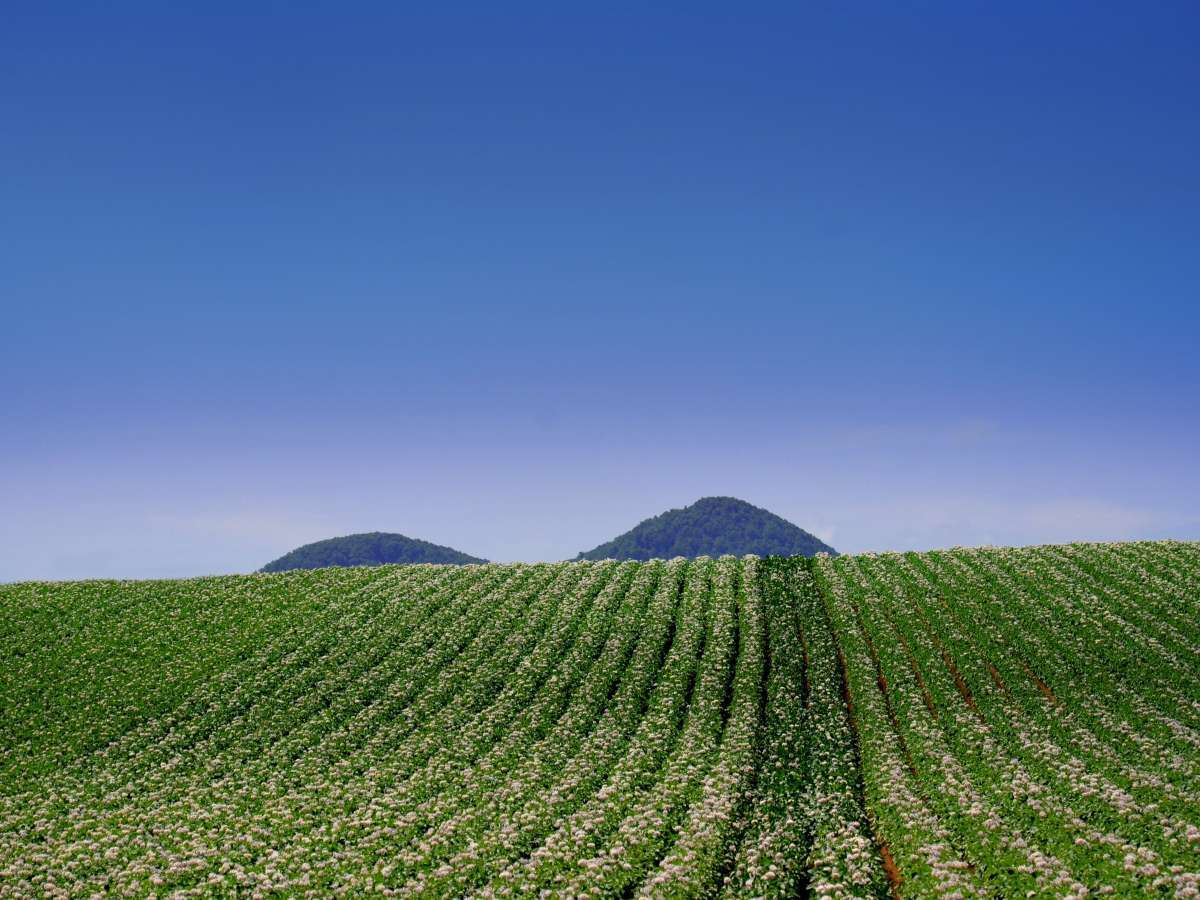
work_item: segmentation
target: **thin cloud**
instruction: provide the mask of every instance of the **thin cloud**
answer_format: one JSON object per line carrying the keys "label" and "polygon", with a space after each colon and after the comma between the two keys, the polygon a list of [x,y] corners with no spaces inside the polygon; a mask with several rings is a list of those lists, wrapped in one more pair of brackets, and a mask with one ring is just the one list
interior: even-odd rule
{"label": "thin cloud", "polygon": [[959,421],[926,425],[869,424],[837,429],[831,433],[831,442],[835,447],[857,450],[878,450],[902,448],[975,447],[994,441],[1002,432],[998,422],[986,419],[967,419]]}
{"label": "thin cloud", "polygon": [[1170,527],[1170,517],[1149,509],[1119,504],[1098,499],[1063,499],[1035,505],[1026,512],[1025,521],[1033,531],[1064,537],[1090,535],[1133,535]]}

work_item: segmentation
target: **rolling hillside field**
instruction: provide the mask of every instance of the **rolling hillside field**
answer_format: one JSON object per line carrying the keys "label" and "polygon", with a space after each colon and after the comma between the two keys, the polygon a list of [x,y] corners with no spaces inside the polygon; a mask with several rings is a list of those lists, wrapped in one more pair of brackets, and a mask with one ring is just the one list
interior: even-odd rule
{"label": "rolling hillside field", "polygon": [[802,557],[328,568],[174,581],[0,584],[0,896],[313,896],[377,894],[433,897],[1200,896],[1200,543],[1161,542]]}

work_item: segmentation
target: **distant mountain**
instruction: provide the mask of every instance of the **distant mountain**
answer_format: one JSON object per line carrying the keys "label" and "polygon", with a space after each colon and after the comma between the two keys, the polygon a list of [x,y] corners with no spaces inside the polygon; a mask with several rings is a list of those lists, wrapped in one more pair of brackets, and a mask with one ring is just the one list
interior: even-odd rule
{"label": "distant mountain", "polygon": [[447,547],[397,534],[372,532],[328,539],[304,545],[267,564],[259,571],[276,572],[295,569],[312,569],[333,566],[365,566],[398,563],[438,563],[461,564],[482,563],[486,561]]}
{"label": "distant mountain", "polygon": [[761,556],[812,556],[822,551],[836,556],[836,551],[813,535],[773,513],[732,497],[708,497],[682,509],[673,509],[644,521],[631,530],[587,552],[580,553],[576,559],[604,559],[608,558],[641,560],[659,558],[755,554]]}

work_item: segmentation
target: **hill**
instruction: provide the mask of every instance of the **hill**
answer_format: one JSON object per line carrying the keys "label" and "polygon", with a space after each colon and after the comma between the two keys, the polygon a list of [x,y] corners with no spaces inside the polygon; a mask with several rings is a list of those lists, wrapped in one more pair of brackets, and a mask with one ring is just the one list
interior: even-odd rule
{"label": "hill", "polygon": [[304,545],[267,564],[260,572],[278,572],[296,569],[313,569],[334,566],[370,566],[413,563],[478,564],[486,561],[447,547],[393,533],[372,532],[333,538]]}
{"label": "hill", "polygon": [[91,581],[0,585],[0,896],[262,896],[855,897],[1195,896],[1200,880],[1200,618],[1196,614],[1200,544],[1162,542],[803,557],[334,568],[156,582]]}
{"label": "hill", "polygon": [[836,556],[836,551],[808,532],[769,511],[732,497],[707,497],[681,509],[673,509],[644,521],[629,531],[589,551],[580,553],[575,559],[669,559],[678,556],[693,558],[703,555],[813,556],[821,551]]}

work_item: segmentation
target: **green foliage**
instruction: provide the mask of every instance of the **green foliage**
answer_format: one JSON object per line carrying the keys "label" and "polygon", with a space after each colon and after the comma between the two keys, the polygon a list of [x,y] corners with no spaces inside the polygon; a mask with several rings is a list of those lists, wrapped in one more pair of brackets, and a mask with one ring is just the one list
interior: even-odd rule
{"label": "green foliage", "polygon": [[1197,545],[1166,542],[1118,545],[1086,544],[1016,549],[959,549],[922,554],[868,554],[815,561],[817,580],[844,654],[847,681],[860,737],[866,803],[876,834],[890,849],[899,893],[914,896],[947,895],[972,896],[1198,895],[1200,878],[1200,664],[1196,590],[1200,559]]}
{"label": "green foliage", "polygon": [[389,564],[480,564],[486,561],[447,547],[397,534],[373,532],[328,539],[304,545],[269,563],[260,570],[264,572],[279,572],[297,569],[313,569],[329,567],[374,566]]}
{"label": "green foliage", "polygon": [[1200,885],[1200,546],[1167,542],[834,557],[737,558],[340,568],[177,581],[0,584],[0,896],[320,896],[655,897],[1196,896]]}
{"label": "green foliage", "polygon": [[628,532],[589,551],[579,554],[577,559],[668,559],[678,556],[693,558],[703,555],[813,556],[822,552],[836,555],[836,551],[812,535],[773,513],[732,497],[708,497],[684,508],[671,510],[644,521]]}

